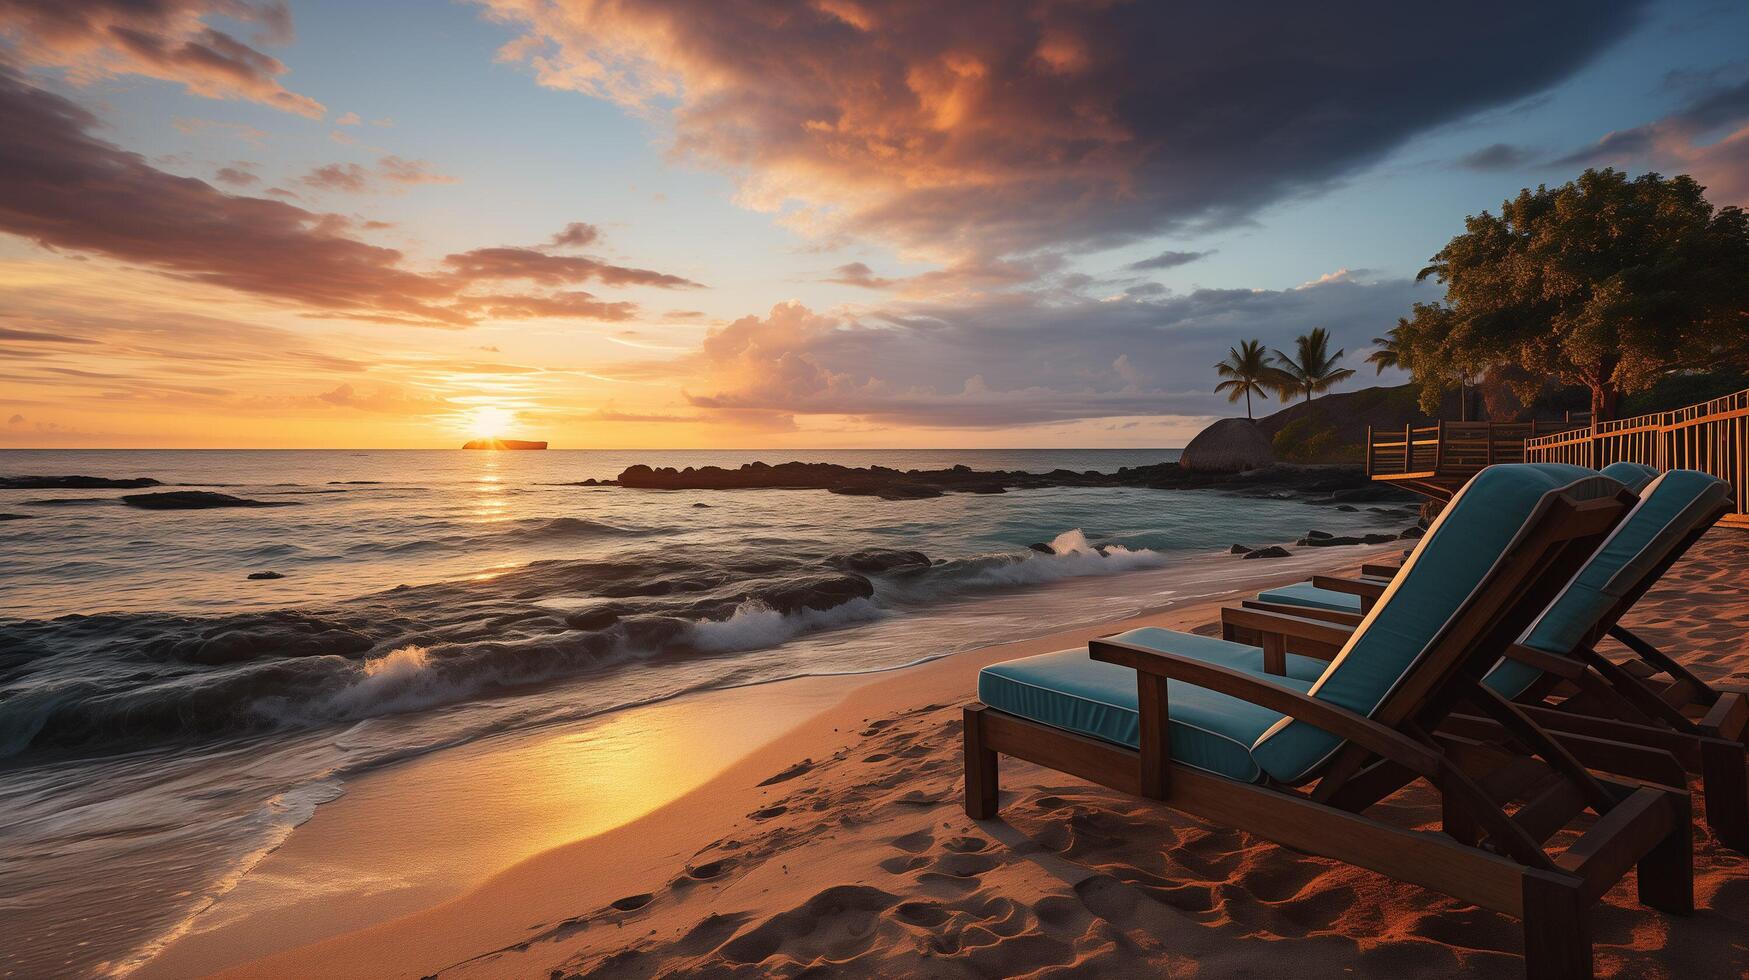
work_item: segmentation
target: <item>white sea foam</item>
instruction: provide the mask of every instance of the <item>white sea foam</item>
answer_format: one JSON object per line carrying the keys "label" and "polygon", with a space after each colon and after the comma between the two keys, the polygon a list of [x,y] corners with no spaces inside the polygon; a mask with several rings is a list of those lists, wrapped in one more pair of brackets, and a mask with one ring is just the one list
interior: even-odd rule
{"label": "white sea foam", "polygon": [[706,652],[733,652],[775,646],[803,633],[874,620],[886,614],[876,604],[866,598],[857,598],[825,610],[805,609],[795,613],[786,614],[773,609],[761,600],[754,600],[741,604],[728,619],[694,623],[689,639],[692,646]]}
{"label": "white sea foam", "polygon": [[978,587],[1016,586],[1046,583],[1079,576],[1108,575],[1143,569],[1164,567],[1173,560],[1168,554],[1148,549],[1133,550],[1121,545],[1105,545],[1103,551],[1089,543],[1082,529],[1072,529],[1056,536],[1050,543],[1053,554],[1034,552],[1018,560],[1009,560],[979,568],[965,579],[968,584]]}

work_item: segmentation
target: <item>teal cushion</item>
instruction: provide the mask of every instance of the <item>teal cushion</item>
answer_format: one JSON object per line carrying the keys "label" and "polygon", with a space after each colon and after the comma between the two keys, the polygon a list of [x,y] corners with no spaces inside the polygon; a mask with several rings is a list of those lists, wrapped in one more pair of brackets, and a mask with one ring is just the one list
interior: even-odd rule
{"label": "teal cushion", "polygon": [[[1487,467],[1468,482],[1445,507],[1378,602],[1310,693],[1317,698],[1369,716],[1399,683],[1511,545],[1555,494],[1565,491],[1582,500],[1609,497],[1621,492],[1622,485],[1589,469],[1563,464],[1510,464]],[[1307,723],[1286,719],[1263,735],[1251,755],[1267,774],[1289,784],[1303,781],[1341,745],[1340,740]]]}
{"label": "teal cushion", "polygon": [[1640,463],[1623,461],[1609,464],[1601,469],[1602,474],[1621,483],[1628,489],[1637,494],[1641,493],[1644,487],[1657,477],[1660,472],[1657,468]]}
{"label": "teal cushion", "polygon": [[1319,588],[1308,582],[1304,582],[1259,592],[1259,600],[1276,603],[1345,612],[1358,613],[1362,611],[1361,598],[1356,595]]}
{"label": "teal cushion", "polygon": [[[1154,627],[1143,627],[1115,635],[1111,638],[1156,650],[1259,674],[1265,674],[1263,651],[1260,647],[1237,643],[1218,638]],[[1309,682],[1317,680],[1328,667],[1328,661],[1289,653],[1285,657],[1286,676]]]}
{"label": "teal cushion", "polygon": [[[990,665],[979,672],[978,697],[987,706],[1053,727],[1134,748],[1140,743],[1136,672],[1129,668],[1091,660],[1085,649],[1074,649]],[[1241,781],[1254,782],[1262,775],[1249,750],[1261,734],[1284,718],[1281,714],[1243,700],[1184,683],[1168,681],[1169,736],[1172,761]],[[1302,693],[1310,687],[1310,681],[1266,675],[1273,682]]]}
{"label": "teal cushion", "polygon": [[[1707,474],[1690,470],[1673,470],[1658,477],[1643,489],[1639,500],[1586,565],[1530,629],[1522,642],[1544,651],[1566,654],[1578,649],[1601,619],[1628,593],[1634,590],[1698,525],[1727,501],[1730,485]],[[1523,666],[1518,673],[1532,670]]]}

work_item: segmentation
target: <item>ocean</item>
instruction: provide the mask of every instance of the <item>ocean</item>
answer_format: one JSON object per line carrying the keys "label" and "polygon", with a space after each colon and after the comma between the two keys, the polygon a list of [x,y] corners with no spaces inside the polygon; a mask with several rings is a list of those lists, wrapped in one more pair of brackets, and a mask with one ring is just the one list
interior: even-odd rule
{"label": "ocean", "polygon": [[1177,450],[524,452],[404,451],[0,451],[0,475],[152,477],[171,489],[212,490],[284,507],[150,512],[121,504],[122,490],[0,490],[0,548],[0,907],[0,975],[110,974],[140,963],[358,774],[500,734],[560,724],[691,692],[806,675],[886,670],[998,642],[1112,619],[1230,589],[1238,568],[1227,547],[1288,542],[1314,527],[1338,533],[1403,527],[1404,517],[1207,490],[1056,488],[893,502],[810,490],[650,491],[574,485],[638,463],[679,466],[798,460],[895,467],[1106,471],[1173,460]]}

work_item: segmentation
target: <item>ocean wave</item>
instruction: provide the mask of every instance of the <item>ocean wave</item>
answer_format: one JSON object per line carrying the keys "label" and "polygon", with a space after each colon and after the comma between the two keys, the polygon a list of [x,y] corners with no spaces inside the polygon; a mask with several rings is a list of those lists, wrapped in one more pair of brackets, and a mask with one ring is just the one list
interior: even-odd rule
{"label": "ocean wave", "polygon": [[[850,626],[978,593],[1163,566],[1170,560],[1161,552],[1093,542],[1079,529],[1059,533],[1048,549],[934,561],[920,552],[878,549],[818,556],[787,556],[743,544],[709,549],[648,549],[604,559],[542,560],[482,581],[461,580],[400,587],[323,609],[247,612],[218,617],[136,614],[0,622],[0,750],[0,758],[42,750],[86,751],[256,731],[311,728],[428,709],[596,672],[639,659],[716,656],[782,645],[806,634]],[[660,532],[576,518],[524,520],[493,535],[638,537]]]}

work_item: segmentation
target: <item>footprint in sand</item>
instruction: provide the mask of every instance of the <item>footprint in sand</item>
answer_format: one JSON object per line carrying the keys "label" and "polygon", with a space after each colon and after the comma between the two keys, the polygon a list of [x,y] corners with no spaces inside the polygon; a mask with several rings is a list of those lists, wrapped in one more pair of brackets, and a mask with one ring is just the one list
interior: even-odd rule
{"label": "footprint in sand", "polygon": [[933,834],[926,830],[921,830],[894,839],[891,843],[899,849],[914,854],[927,850],[934,842]]}
{"label": "footprint in sand", "polygon": [[779,804],[755,811],[748,816],[755,820],[764,820],[775,817],[787,812],[788,808],[786,805]]}
{"label": "footprint in sand", "polygon": [[764,787],[788,781],[811,771],[815,766],[814,761],[810,758],[801,761],[758,783],[757,787]]}
{"label": "footprint in sand", "polygon": [[621,911],[634,911],[642,908],[650,903],[654,896],[650,892],[621,898],[610,903],[611,908]]}
{"label": "footprint in sand", "polygon": [[737,862],[731,858],[720,858],[704,863],[687,867],[683,876],[676,880],[676,884],[689,884],[710,881],[717,879],[735,867]]}

